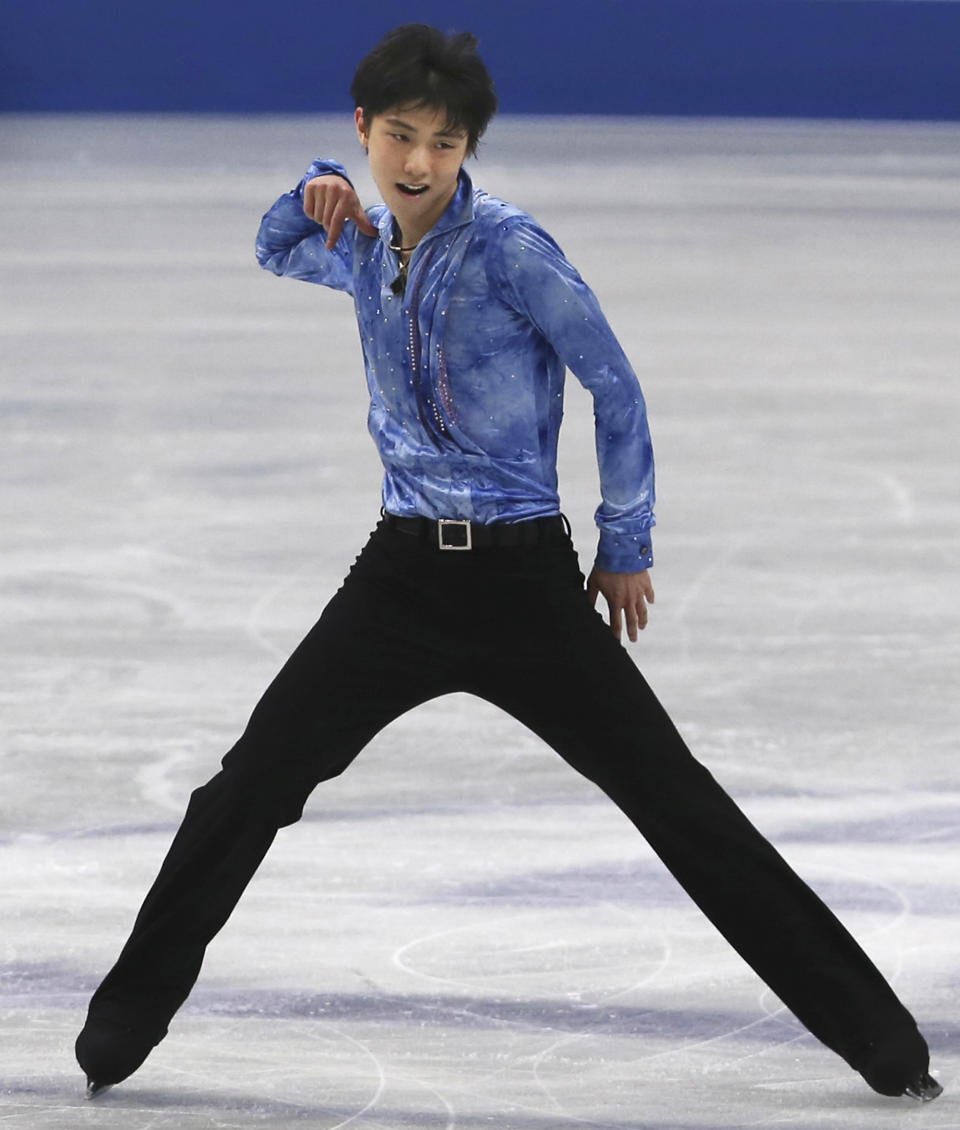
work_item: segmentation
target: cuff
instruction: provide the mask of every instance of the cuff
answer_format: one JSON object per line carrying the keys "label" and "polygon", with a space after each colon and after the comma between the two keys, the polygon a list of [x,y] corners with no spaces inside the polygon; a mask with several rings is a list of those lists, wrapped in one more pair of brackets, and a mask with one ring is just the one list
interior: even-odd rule
{"label": "cuff", "polygon": [[617,534],[601,529],[596,560],[596,565],[603,570],[620,573],[635,573],[644,571],[653,565],[652,539],[650,529],[637,534]]}
{"label": "cuff", "polygon": [[335,161],[327,159],[316,159],[312,163],[295,191],[298,196],[302,198],[304,188],[307,182],[316,177],[326,175],[337,175],[344,179],[354,187],[344,167]]}

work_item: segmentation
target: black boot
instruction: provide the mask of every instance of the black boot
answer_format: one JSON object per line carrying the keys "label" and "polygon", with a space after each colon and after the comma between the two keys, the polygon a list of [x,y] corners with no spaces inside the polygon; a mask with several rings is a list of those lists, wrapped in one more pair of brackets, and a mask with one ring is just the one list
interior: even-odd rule
{"label": "black boot", "polygon": [[75,1050],[77,1061],[87,1077],[87,1097],[92,1098],[125,1079],[141,1066],[151,1051],[166,1035],[166,1028],[143,1030],[112,1019],[89,1017],[76,1041]]}
{"label": "black boot", "polygon": [[915,1027],[887,1037],[882,1041],[873,1042],[852,1062],[852,1066],[860,1073],[872,1089],[881,1094],[892,1097],[908,1096],[921,1101],[933,1101],[944,1089],[929,1073],[929,1051],[925,1040]]}

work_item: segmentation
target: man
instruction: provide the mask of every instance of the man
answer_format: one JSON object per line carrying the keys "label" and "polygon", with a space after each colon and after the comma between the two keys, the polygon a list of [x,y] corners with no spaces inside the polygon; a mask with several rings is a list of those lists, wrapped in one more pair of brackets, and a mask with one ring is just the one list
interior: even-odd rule
{"label": "man", "polygon": [[[500,706],[533,730],[619,804],[709,918],[796,1015],[882,1094],[934,1099],[941,1089],[928,1073],[928,1049],[912,1018],[847,931],[753,827],[687,748],[619,641],[623,629],[635,641],[652,600],[653,461],[639,383],[591,292],[551,238],[525,213],[474,188],[463,167],[497,107],[492,83],[469,35],[449,36],[419,24],[391,32],[360,65],[353,84],[357,132],[384,204],[364,211],[341,165],[322,160],[264,216],[257,243],[259,262],[273,272],[347,291],[354,299],[370,394],[369,426],[385,466],[382,519],[338,593],[264,695],[217,776],[193,793],[187,813],[120,957],[95,994],[76,1049],[92,1095],[127,1076],[142,1063],[195,983],[207,943],[223,925],[280,827],[296,822],[313,787],[343,771],[373,736],[396,716],[437,695],[464,690]],[[556,457],[566,367],[593,394],[601,491],[598,553],[585,587],[558,502]],[[609,627],[592,606],[603,595]]]}

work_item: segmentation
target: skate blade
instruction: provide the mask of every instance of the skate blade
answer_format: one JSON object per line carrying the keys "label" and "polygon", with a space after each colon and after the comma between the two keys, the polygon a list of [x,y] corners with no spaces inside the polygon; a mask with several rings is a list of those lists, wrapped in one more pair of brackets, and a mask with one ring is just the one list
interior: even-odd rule
{"label": "skate blade", "polygon": [[86,1088],[85,1097],[88,1100],[93,1100],[104,1094],[112,1088],[113,1084],[105,1083],[98,1083],[91,1079],[88,1079]]}
{"label": "skate blade", "polygon": [[904,1092],[905,1095],[919,1102],[931,1102],[944,1092],[942,1085],[928,1073],[923,1073],[919,1079],[907,1086]]}

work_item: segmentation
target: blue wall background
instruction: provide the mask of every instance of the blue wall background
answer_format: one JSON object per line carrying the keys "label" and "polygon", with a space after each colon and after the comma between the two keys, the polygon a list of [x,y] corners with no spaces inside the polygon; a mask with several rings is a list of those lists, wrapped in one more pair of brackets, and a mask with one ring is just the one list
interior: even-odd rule
{"label": "blue wall background", "polygon": [[503,112],[782,116],[960,120],[960,3],[953,0],[521,0],[467,4],[441,0],[361,2],[233,0],[0,0],[0,111],[64,111],[309,112],[350,110],[348,87],[356,62],[390,26],[413,19],[475,32],[497,82]]}

